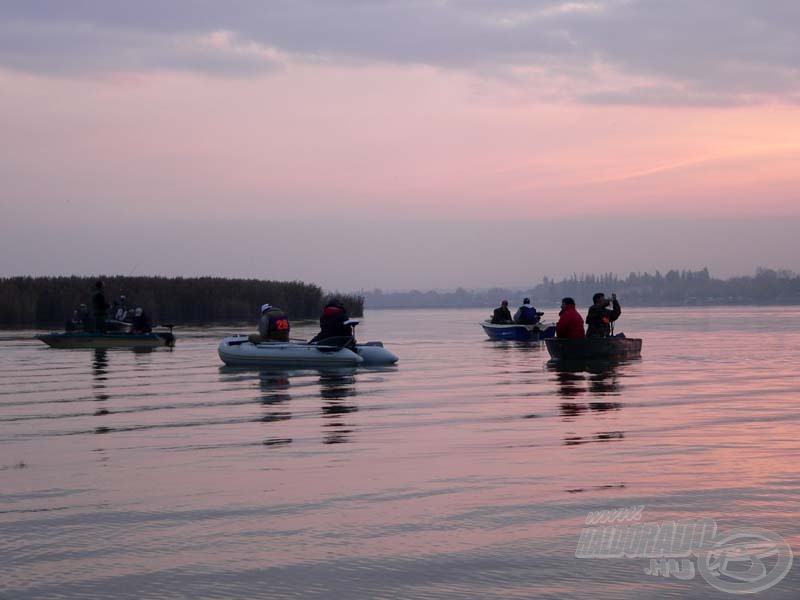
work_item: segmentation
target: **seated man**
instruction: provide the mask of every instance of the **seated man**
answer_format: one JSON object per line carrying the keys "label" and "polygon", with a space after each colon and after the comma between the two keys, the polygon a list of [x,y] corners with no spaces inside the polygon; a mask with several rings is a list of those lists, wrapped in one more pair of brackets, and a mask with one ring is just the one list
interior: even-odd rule
{"label": "seated man", "polygon": [[559,319],[556,326],[556,335],[559,338],[574,339],[582,339],[585,337],[584,330],[584,321],[576,309],[574,300],[570,297],[564,297],[561,303],[561,310],[559,313]]}
{"label": "seated man", "polygon": [[71,332],[77,330],[78,324],[77,310],[78,309],[74,310],[72,315],[65,323],[65,332]]}
{"label": "seated man", "polygon": [[[596,293],[593,297],[593,304],[589,309],[586,320],[587,329],[586,333],[586,337],[609,337],[611,334],[611,324],[619,318],[621,314],[621,308],[616,296],[616,294],[612,294],[612,300],[608,300],[603,293]],[[613,303],[612,309],[606,308]]]}
{"label": "seated man", "polygon": [[310,342],[314,342],[334,337],[353,337],[352,325],[345,324],[349,320],[349,316],[345,307],[339,300],[333,299],[324,308],[320,320],[320,332]]}
{"label": "seated man", "polygon": [[536,311],[535,307],[532,306],[529,298],[524,298],[522,306],[520,306],[514,315],[513,321],[518,324],[528,324],[532,325],[538,323],[543,313]]}
{"label": "seated man", "polygon": [[255,344],[266,341],[272,341],[289,342],[290,325],[289,319],[281,309],[266,303],[261,306],[261,315],[259,323],[259,333],[249,335],[249,341]]}
{"label": "seated man", "polygon": [[75,331],[83,329],[91,329],[91,326],[87,308],[85,304],[80,304],[80,306],[74,310],[71,317],[65,322],[65,331]]}
{"label": "seated man", "polygon": [[78,329],[90,330],[92,329],[91,316],[88,309],[87,304],[81,303],[77,310],[77,316],[76,323]]}
{"label": "seated man", "polygon": [[510,312],[508,308],[508,300],[502,300],[500,307],[494,309],[491,321],[492,324],[513,324],[513,320]]}
{"label": "seated man", "polygon": [[152,332],[152,325],[149,316],[145,313],[141,307],[137,307],[134,311],[134,315],[131,323],[130,332],[139,334],[150,333]]}
{"label": "seated man", "polygon": [[120,321],[124,321],[128,315],[128,311],[126,301],[126,297],[122,294],[114,303],[114,309],[112,312],[116,320]]}

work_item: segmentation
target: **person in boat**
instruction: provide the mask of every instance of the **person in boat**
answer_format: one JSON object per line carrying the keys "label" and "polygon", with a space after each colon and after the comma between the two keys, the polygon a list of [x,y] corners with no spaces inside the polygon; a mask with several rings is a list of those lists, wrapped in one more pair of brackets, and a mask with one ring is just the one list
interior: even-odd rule
{"label": "person in boat", "polygon": [[[586,337],[610,337],[612,329],[612,323],[616,321],[621,315],[621,308],[616,296],[616,294],[612,294],[611,300],[607,299],[603,293],[597,292],[593,297],[593,305],[589,308],[586,319],[587,330]],[[613,307],[609,309],[609,304]]]}
{"label": "person in boat", "polygon": [[145,313],[141,307],[137,307],[134,311],[134,315],[132,319],[130,330],[131,333],[139,334],[152,333],[152,324],[148,314]]}
{"label": "person in boat", "polygon": [[65,322],[65,331],[68,332],[76,331],[79,327],[78,322],[78,310],[76,309],[72,312],[72,316]]}
{"label": "person in boat", "polygon": [[126,295],[120,295],[119,299],[114,301],[114,308],[113,310],[114,318],[119,321],[124,321],[127,316],[128,311],[126,303]]}
{"label": "person in boat", "polygon": [[89,319],[88,310],[85,304],[81,303],[73,312],[70,318],[65,322],[65,331],[69,332],[83,329],[88,325]]}
{"label": "person in boat", "polygon": [[82,328],[87,330],[89,323],[90,325],[91,318],[88,307],[85,303],[81,303],[77,310],[77,315],[76,324]]}
{"label": "person in boat", "polygon": [[261,308],[261,315],[259,323],[259,333],[249,335],[249,341],[253,343],[258,343],[268,341],[289,342],[290,322],[283,310],[266,302]]}
{"label": "person in boat", "polygon": [[564,297],[561,302],[561,309],[559,313],[559,319],[556,326],[556,335],[559,338],[572,339],[582,339],[585,337],[584,328],[584,320],[576,309],[575,302],[571,297]]}
{"label": "person in boat", "polygon": [[492,324],[513,324],[513,319],[509,309],[507,300],[502,300],[500,307],[494,309],[491,321]]}
{"label": "person in boat", "polygon": [[338,299],[332,299],[323,309],[320,319],[320,332],[310,342],[314,342],[334,337],[352,337],[353,333],[352,326],[345,324],[350,318],[344,305]]}
{"label": "person in boat", "polygon": [[532,325],[538,323],[543,313],[536,311],[535,307],[532,306],[529,298],[524,298],[523,303],[514,314],[513,321],[518,324],[528,324]]}
{"label": "person in boat", "polygon": [[107,312],[109,308],[109,304],[106,300],[104,292],[104,285],[102,280],[98,280],[95,285],[95,291],[92,298],[92,306],[94,319],[93,330],[100,332],[104,332],[106,329],[105,321]]}

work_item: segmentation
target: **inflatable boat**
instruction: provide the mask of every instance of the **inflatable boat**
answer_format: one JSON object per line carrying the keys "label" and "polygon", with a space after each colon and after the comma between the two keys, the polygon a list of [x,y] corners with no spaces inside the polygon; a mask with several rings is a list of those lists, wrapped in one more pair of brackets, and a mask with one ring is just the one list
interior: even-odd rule
{"label": "inflatable boat", "polygon": [[223,339],[219,344],[218,351],[221,360],[228,366],[253,366],[276,367],[284,366],[305,367],[336,367],[379,366],[394,365],[399,358],[387,349],[379,342],[370,342],[357,345],[352,349],[340,345],[312,344],[301,342],[275,342],[269,341],[256,344],[250,342],[247,335],[235,335]]}
{"label": "inflatable boat", "polygon": [[382,342],[355,343],[355,327],[359,322],[355,320],[349,320],[345,324],[349,326],[352,335],[335,337],[309,342],[298,340],[286,342],[268,341],[253,343],[246,334],[238,334],[224,338],[219,344],[218,352],[221,359],[227,366],[251,366],[274,367],[288,366],[299,367],[343,367],[366,366],[386,366],[395,364],[399,358],[384,347]]}
{"label": "inflatable boat", "polygon": [[352,367],[363,363],[363,359],[353,351],[343,347],[331,346],[293,342],[278,342],[268,341],[255,344],[250,342],[247,335],[234,335],[223,339],[219,344],[218,351],[220,358],[227,366],[298,366],[321,367]]}

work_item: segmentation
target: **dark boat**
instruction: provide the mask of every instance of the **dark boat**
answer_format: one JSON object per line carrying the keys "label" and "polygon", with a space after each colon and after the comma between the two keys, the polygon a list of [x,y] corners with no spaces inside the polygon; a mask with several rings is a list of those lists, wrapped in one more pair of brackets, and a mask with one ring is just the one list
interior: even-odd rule
{"label": "dark boat", "polygon": [[76,331],[72,332],[41,334],[34,336],[39,340],[54,348],[119,348],[152,348],[162,346],[175,346],[175,335],[170,331],[146,333],[97,332]]}
{"label": "dark boat", "polygon": [[597,338],[574,339],[556,338],[546,339],[545,342],[550,356],[556,360],[592,360],[596,359],[607,360],[623,360],[641,357],[642,340],[638,338],[615,337]]}

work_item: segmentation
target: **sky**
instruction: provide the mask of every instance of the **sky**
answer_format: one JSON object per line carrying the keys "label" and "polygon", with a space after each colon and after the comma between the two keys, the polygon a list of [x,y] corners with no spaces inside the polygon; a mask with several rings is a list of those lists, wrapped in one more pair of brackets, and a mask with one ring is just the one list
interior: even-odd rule
{"label": "sky", "polygon": [[609,0],[563,2],[555,0],[230,0],[226,1],[5,0],[0,9],[0,276],[73,274],[212,275],[310,281],[330,290],[527,287],[547,276],[709,267],[713,276],[752,274],[758,266],[800,271],[800,4],[793,0]]}

